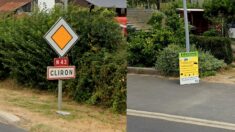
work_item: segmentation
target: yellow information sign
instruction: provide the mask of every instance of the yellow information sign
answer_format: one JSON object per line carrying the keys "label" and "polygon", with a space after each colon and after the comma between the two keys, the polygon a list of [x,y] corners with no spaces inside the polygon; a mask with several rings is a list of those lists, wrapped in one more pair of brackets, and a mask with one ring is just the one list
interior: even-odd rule
{"label": "yellow information sign", "polygon": [[186,84],[200,83],[199,82],[199,74],[198,57],[198,52],[181,52],[183,53],[179,53],[179,63],[180,69],[179,67],[180,71],[180,83],[181,85]]}

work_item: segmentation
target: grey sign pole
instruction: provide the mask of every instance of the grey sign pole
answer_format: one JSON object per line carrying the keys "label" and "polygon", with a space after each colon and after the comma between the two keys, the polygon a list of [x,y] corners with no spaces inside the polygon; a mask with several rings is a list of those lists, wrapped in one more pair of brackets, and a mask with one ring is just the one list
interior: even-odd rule
{"label": "grey sign pole", "polygon": [[186,0],[183,0],[184,11],[184,15],[185,29],[186,44],[186,51],[189,52],[190,52],[190,46],[189,35],[188,22],[188,18],[187,9]]}
{"label": "grey sign pole", "polygon": [[[58,81],[58,109],[57,113],[63,115],[68,115],[71,113],[69,112],[62,111],[62,84],[63,82],[60,78]],[[61,58],[60,56],[59,58]]]}
{"label": "grey sign pole", "polygon": [[[68,112],[64,112],[60,111],[62,110],[62,85],[63,81],[62,80],[58,80],[58,113],[64,115],[71,114]],[[64,0],[64,8],[66,12],[67,10],[68,4],[68,0]],[[59,58],[61,58],[60,56]]]}
{"label": "grey sign pole", "polygon": [[62,107],[62,80],[58,80],[58,111],[61,111]]}
{"label": "grey sign pole", "polygon": [[[60,111],[61,113],[62,107],[62,83],[63,81],[62,80],[58,80],[58,111],[61,115]],[[65,11],[67,11],[68,1],[69,0],[64,0],[64,7]],[[60,56],[59,58],[61,58]]]}

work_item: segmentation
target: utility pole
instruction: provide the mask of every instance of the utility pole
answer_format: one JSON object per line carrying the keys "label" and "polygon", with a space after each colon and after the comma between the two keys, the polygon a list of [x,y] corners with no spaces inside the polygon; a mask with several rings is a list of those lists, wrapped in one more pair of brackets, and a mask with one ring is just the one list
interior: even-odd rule
{"label": "utility pole", "polygon": [[190,46],[189,35],[188,22],[188,18],[187,9],[186,0],[183,0],[184,11],[184,15],[185,29],[186,44],[186,51],[189,52],[190,52]]}
{"label": "utility pole", "polygon": [[160,10],[160,3],[161,1],[160,0],[156,0],[157,9]]}
{"label": "utility pole", "polygon": [[64,6],[66,12],[68,8],[68,0],[63,0],[64,2]]}

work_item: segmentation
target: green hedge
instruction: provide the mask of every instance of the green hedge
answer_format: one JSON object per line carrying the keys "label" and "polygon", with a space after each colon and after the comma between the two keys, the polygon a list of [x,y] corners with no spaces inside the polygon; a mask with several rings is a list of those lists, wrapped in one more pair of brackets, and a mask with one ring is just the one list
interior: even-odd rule
{"label": "green hedge", "polygon": [[48,81],[46,78],[46,72],[47,66],[53,65],[53,58],[58,56],[47,43],[44,39],[43,36],[58,19],[61,15],[69,23],[80,37],[79,41],[75,45],[68,54],[71,64],[76,66],[76,70],[77,75],[76,79],[64,81],[64,91],[72,98],[79,102],[84,102],[94,104],[99,104],[112,109],[118,112],[124,112],[126,108],[126,62],[126,54],[122,53],[125,51],[125,42],[119,26],[115,21],[114,17],[114,13],[106,9],[98,9],[94,10],[90,13],[88,9],[73,6],[69,6],[68,12],[64,12],[61,8],[56,8],[49,13],[38,12],[34,12],[29,16],[24,16],[19,18],[9,17],[0,20],[0,38],[4,39],[4,43],[0,43],[0,58],[1,62],[6,68],[10,69],[10,76],[15,79],[20,83],[33,87],[48,90],[56,90],[57,86],[57,81]]}
{"label": "green hedge", "polygon": [[233,57],[231,45],[231,42],[229,38],[219,37],[200,36],[193,36],[193,35],[189,38],[191,38],[191,43],[195,44],[197,48],[199,48],[205,51],[208,51],[218,59],[220,59],[224,60],[225,63],[230,64],[233,62]]}
{"label": "green hedge", "polygon": [[[3,63],[0,63],[0,80],[3,79],[7,78],[9,75],[9,69],[5,67]],[[3,45],[4,43],[3,39],[0,38],[0,45]],[[0,53],[0,58],[2,58],[2,56]],[[1,61],[0,60],[0,62],[1,62]]]}
{"label": "green hedge", "polygon": [[[159,54],[155,65],[156,69],[162,73],[162,74],[172,76],[179,76],[179,53],[181,52],[185,52],[185,48],[178,45],[173,45],[170,45],[162,50]],[[215,75],[217,70],[225,66],[226,64],[221,60],[216,59],[215,57],[208,52],[199,51],[199,74],[201,77],[206,76]],[[196,48],[192,47],[191,46],[191,51],[196,51]]]}
{"label": "green hedge", "polygon": [[137,34],[132,35],[131,39],[128,43],[128,49],[127,47],[128,57],[128,64],[132,66],[146,66],[150,67],[153,66],[156,59],[156,54],[159,48],[159,46],[158,44],[154,44],[152,39],[149,34],[149,33],[143,31],[139,31],[135,33]]}
{"label": "green hedge", "polygon": [[157,58],[156,57],[158,52],[162,50],[164,48],[171,44],[178,44],[183,45],[185,41],[184,40],[184,25],[182,19],[179,18],[178,15],[175,10],[168,10],[163,13],[159,12],[155,12],[152,16],[148,23],[152,26],[150,30],[146,32],[141,30],[139,31],[135,31],[131,30],[131,33],[127,40],[128,42],[128,64],[131,66],[137,66],[154,67]]}

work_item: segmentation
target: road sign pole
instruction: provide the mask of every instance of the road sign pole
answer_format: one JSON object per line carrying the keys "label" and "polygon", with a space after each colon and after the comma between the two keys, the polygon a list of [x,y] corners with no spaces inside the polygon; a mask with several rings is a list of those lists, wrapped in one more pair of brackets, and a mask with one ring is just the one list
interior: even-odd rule
{"label": "road sign pole", "polygon": [[[45,39],[52,48],[57,52],[59,56],[63,57],[68,51],[76,42],[78,39],[78,35],[72,29],[65,20],[61,17],[57,20],[57,21],[51,28],[44,36]],[[54,71],[48,72],[53,69],[50,67],[48,67],[47,70],[47,79],[50,80],[59,79],[58,82],[58,109],[57,113],[60,114],[64,115],[68,115],[71,113],[67,112],[61,111],[62,107],[62,79],[69,78],[75,78],[75,67],[69,70],[69,71],[65,69],[67,68],[65,67],[58,67],[56,68],[61,68],[60,71],[60,72],[64,74],[55,74],[56,71]],[[68,0],[64,0],[65,4],[65,10],[67,10],[67,8]],[[63,61],[62,65],[65,65]],[[64,70],[66,70],[67,71],[65,73]],[[57,64],[60,65],[62,64]]]}
{"label": "road sign pole", "polygon": [[58,80],[58,110],[61,111],[62,107],[62,80]]}
{"label": "road sign pole", "polygon": [[186,0],[183,0],[184,11],[184,15],[185,29],[186,44],[186,51],[189,52],[190,52],[190,46],[189,35],[188,22],[188,18],[187,9]]}

